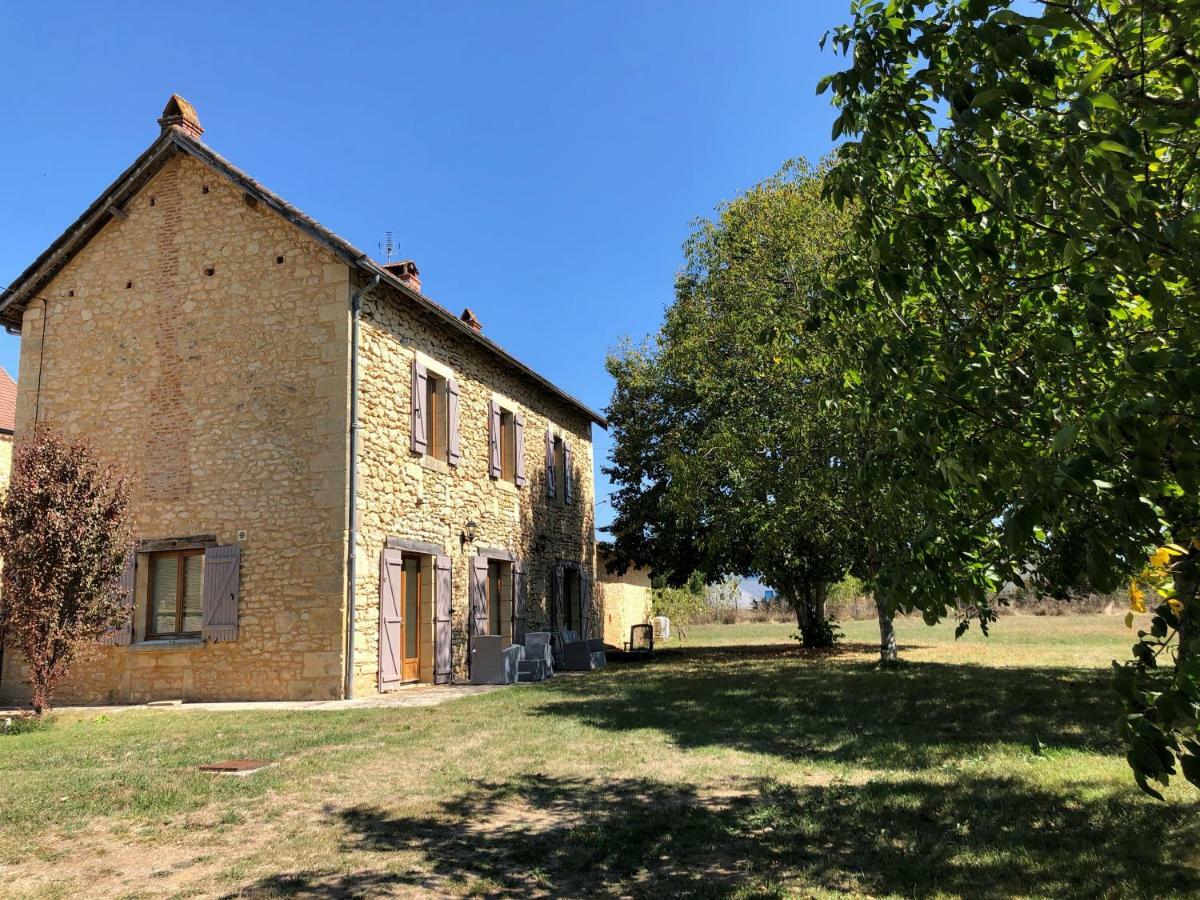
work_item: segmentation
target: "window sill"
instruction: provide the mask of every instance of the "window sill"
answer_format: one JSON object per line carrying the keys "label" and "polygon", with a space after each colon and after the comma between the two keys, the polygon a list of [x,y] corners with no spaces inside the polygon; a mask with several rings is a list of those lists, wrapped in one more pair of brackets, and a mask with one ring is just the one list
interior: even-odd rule
{"label": "window sill", "polygon": [[515,483],[502,478],[493,478],[492,480],[494,485],[499,489],[505,492],[516,495],[520,492],[520,488],[517,487]]}
{"label": "window sill", "polygon": [[204,646],[203,638],[160,639],[146,640],[128,645],[130,650],[146,652],[194,649]]}
{"label": "window sill", "polygon": [[427,455],[421,455],[419,458],[419,463],[424,469],[446,475],[451,474],[452,468],[446,461],[441,459]]}

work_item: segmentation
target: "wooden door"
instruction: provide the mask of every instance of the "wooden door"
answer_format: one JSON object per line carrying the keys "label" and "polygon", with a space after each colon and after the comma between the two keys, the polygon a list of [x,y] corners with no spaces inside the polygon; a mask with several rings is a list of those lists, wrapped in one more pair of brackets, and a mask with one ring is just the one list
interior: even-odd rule
{"label": "wooden door", "polygon": [[401,682],[402,616],[402,594],[404,578],[402,555],[397,551],[388,549],[382,552],[380,579],[379,646],[379,691],[394,690]]}
{"label": "wooden door", "polygon": [[403,560],[403,574],[401,596],[401,677],[404,682],[419,681],[420,669],[420,605],[423,583],[423,568],[421,558],[417,556],[404,555]]}

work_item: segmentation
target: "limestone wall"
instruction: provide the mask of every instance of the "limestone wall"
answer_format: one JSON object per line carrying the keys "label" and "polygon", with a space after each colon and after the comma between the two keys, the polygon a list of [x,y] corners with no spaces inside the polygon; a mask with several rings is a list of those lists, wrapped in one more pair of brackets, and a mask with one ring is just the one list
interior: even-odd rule
{"label": "limestone wall", "polygon": [[631,569],[623,575],[609,574],[605,567],[605,558],[600,554],[597,564],[600,600],[602,605],[603,625],[603,636],[605,643],[620,649],[629,639],[631,625],[647,623],[652,613],[651,579],[648,571],[643,569]]}
{"label": "limestone wall", "polygon": [[[131,647],[97,647],[94,658],[79,663],[59,694],[59,702],[127,702],[154,699],[333,698],[342,691],[348,426],[349,268],[269,210],[253,206],[230,183],[190,157],[175,157],[126,206],[127,220],[115,219],[41,292],[49,302],[32,304],[23,321],[17,412],[17,437],[38,418],[91,441],[100,457],[123,465],[135,478],[132,507],[139,539],[215,533],[221,543],[242,542],[240,633],[235,642],[167,649],[137,642]],[[8,652],[0,692],[23,697],[18,654]],[[144,596],[139,598],[138,622],[144,621]]]}
{"label": "limestone wall", "polygon": [[[578,563],[591,579],[594,555],[594,490],[590,422],[582,413],[503,364],[491,354],[384,286],[366,300],[362,330],[361,437],[359,496],[360,526],[357,583],[356,694],[376,691],[378,656],[379,556],[388,536],[440,545],[452,557],[454,660],[456,678],[465,678],[469,559],[482,548],[506,549],[525,561],[529,574],[529,629],[536,629],[548,617],[549,574],[556,560]],[[457,379],[461,394],[461,462],[457,467],[410,452],[411,363],[417,352],[435,371],[439,368]],[[522,489],[489,477],[487,406],[494,395],[519,408],[526,418],[524,456],[528,483]],[[560,429],[573,446],[576,496],[571,507],[549,501],[545,481],[545,435],[548,425]],[[477,523],[476,539],[465,546],[459,540],[469,519]]]}

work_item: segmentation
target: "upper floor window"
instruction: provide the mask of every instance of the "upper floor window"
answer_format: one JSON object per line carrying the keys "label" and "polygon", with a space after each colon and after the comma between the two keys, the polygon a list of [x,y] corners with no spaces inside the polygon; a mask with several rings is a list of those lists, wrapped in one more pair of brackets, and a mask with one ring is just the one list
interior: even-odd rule
{"label": "upper floor window", "polygon": [[204,552],[203,548],[149,554],[149,595],[146,639],[200,637],[204,599],[203,585]]}
{"label": "upper floor window", "polygon": [[432,371],[419,359],[414,359],[412,367],[411,406],[411,451],[457,466],[460,459],[459,424],[459,390],[456,380],[447,374]]}
{"label": "upper floor window", "polygon": [[562,436],[554,433],[553,428],[548,428],[546,434],[546,485],[547,495],[555,506],[571,505],[574,498],[574,480],[573,455],[570,443]]}
{"label": "upper floor window", "polygon": [[446,379],[430,373],[427,377],[426,402],[426,417],[428,441],[428,456],[447,462],[449,424],[448,420],[447,385]]}
{"label": "upper floor window", "polygon": [[503,406],[494,398],[489,405],[489,473],[490,477],[510,482],[521,488],[525,484],[524,447],[524,415]]}

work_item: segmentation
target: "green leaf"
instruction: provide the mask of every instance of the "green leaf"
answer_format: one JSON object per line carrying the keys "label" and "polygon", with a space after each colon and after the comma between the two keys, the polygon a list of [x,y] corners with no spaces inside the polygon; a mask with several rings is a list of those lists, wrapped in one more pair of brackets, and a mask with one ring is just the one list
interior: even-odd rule
{"label": "green leaf", "polygon": [[1063,425],[1054,436],[1051,445],[1051,450],[1056,453],[1062,452],[1073,442],[1078,432],[1079,428],[1078,424],[1070,422]]}

